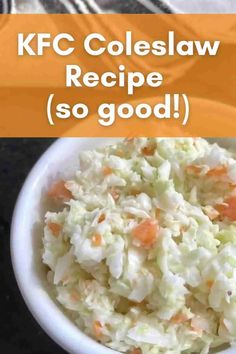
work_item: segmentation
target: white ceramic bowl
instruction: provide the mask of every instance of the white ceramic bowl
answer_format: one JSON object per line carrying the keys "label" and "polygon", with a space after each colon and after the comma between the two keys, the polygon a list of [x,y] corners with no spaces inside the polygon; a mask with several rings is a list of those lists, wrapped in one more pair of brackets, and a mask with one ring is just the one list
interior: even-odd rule
{"label": "white ceramic bowl", "polygon": [[[114,141],[114,139],[84,138],[64,138],[56,141],[42,156],[30,173],[20,193],[15,209],[12,222],[11,237],[11,250],[13,266],[18,284],[25,301],[28,307],[37,321],[50,337],[68,352],[75,354],[111,354],[115,352],[99,344],[81,332],[63,312],[59,305],[51,298],[46,279],[46,272],[44,267],[41,262],[40,255],[42,232],[42,221],[45,210],[44,201],[44,196],[48,186],[54,180],[63,177],[68,177],[78,166],[78,155],[81,150],[94,148]],[[223,143],[228,143],[236,148],[236,139],[223,139]],[[235,349],[228,349],[220,354],[233,354]]]}

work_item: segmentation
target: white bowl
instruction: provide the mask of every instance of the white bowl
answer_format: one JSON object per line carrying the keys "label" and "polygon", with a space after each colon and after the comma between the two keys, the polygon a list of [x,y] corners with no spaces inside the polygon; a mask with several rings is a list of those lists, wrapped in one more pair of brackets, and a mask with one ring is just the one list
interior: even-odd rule
{"label": "white bowl", "polygon": [[[114,141],[114,139],[92,138],[64,138],[56,141],[42,156],[30,173],[20,193],[15,209],[12,222],[11,237],[11,251],[13,266],[18,284],[25,301],[28,307],[37,321],[50,337],[68,352],[75,354],[111,354],[115,352],[99,344],[81,332],[63,312],[61,308],[52,298],[46,281],[46,273],[41,261],[40,256],[42,233],[42,219],[45,211],[44,200],[44,196],[48,186],[54,180],[63,177],[68,177],[78,166],[78,155],[81,150],[94,148]],[[236,139],[223,139],[222,142],[232,145],[236,148]],[[235,349],[228,349],[220,354],[233,354]]]}

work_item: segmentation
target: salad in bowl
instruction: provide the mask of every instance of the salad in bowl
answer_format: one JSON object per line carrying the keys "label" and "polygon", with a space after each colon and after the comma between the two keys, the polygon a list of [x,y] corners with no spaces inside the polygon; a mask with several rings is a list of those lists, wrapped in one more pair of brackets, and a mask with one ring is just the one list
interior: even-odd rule
{"label": "salad in bowl", "polygon": [[48,190],[48,195],[56,207],[46,213],[43,240],[42,261],[47,267],[47,280],[53,295],[62,306],[66,313],[84,333],[106,346],[121,353],[138,354],[163,354],[198,353],[205,354],[226,344],[233,345],[236,340],[236,153],[200,138],[136,138],[126,140],[98,149],[81,152],[78,169],[72,178],[55,181]]}

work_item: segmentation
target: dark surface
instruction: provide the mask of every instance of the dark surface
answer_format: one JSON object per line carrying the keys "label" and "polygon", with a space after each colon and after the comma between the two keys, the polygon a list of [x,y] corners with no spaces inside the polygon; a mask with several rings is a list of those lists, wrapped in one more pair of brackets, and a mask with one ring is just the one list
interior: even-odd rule
{"label": "dark surface", "polygon": [[56,345],[42,330],[29,312],[22,298],[17,286],[13,273],[10,256],[10,224],[13,210],[16,199],[22,185],[28,173],[38,158],[43,152],[53,141],[53,139],[0,139],[0,186],[1,190],[0,195],[0,343],[1,353],[8,354],[61,354],[66,353]]}

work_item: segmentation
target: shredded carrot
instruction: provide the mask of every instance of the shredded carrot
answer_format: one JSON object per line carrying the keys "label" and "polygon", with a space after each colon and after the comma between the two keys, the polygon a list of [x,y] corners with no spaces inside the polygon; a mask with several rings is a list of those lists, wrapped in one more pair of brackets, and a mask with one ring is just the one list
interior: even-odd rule
{"label": "shredded carrot", "polygon": [[146,219],[133,229],[132,234],[133,238],[139,241],[142,247],[149,249],[150,248],[156,243],[158,236],[158,231],[159,229],[157,221],[152,219]]}
{"label": "shredded carrot", "polygon": [[106,218],[105,214],[102,214],[99,216],[98,223],[102,223],[105,219]]}
{"label": "shredded carrot", "polygon": [[202,169],[202,167],[200,166],[194,165],[190,165],[186,167],[186,168],[187,173],[196,174],[194,175],[199,175],[201,173]]}
{"label": "shredded carrot", "polygon": [[79,294],[77,290],[73,289],[70,294],[70,299],[74,302],[76,303],[77,302],[81,299],[80,298]]}
{"label": "shredded carrot", "polygon": [[[227,174],[228,170],[226,166],[218,166],[218,167],[210,169],[206,174],[209,177],[219,177],[224,176]],[[201,173],[202,169],[202,167],[197,165],[190,165],[186,167],[186,171],[193,174],[198,175]]]}
{"label": "shredded carrot", "polygon": [[223,202],[224,203],[219,203],[214,206],[214,207],[218,212],[219,214],[223,214],[228,207],[228,206],[227,204]]}
{"label": "shredded carrot", "polygon": [[130,353],[131,354],[142,354],[142,352],[140,348],[133,348]]}
{"label": "shredded carrot", "polygon": [[47,225],[50,230],[55,237],[58,237],[62,229],[62,226],[61,225],[57,223],[49,222]]}
{"label": "shredded carrot", "polygon": [[147,146],[145,147],[141,150],[143,155],[148,156],[153,156],[155,152],[155,147],[153,146]]}
{"label": "shredded carrot", "polygon": [[92,238],[92,244],[94,247],[98,247],[101,246],[102,242],[102,238],[100,234],[95,234]]}
{"label": "shredded carrot", "polygon": [[210,289],[211,289],[214,283],[214,281],[212,280],[208,280],[206,283],[207,287]]}
{"label": "shredded carrot", "polygon": [[105,168],[104,166],[102,171],[104,176],[107,176],[113,173],[113,171],[109,166],[105,166]]}
{"label": "shredded carrot", "polygon": [[101,337],[102,333],[102,328],[103,328],[101,323],[99,321],[95,321],[93,324],[93,331],[96,337],[97,338],[99,339]]}
{"label": "shredded carrot", "polygon": [[218,177],[227,175],[228,170],[226,166],[218,166],[218,167],[211,169],[207,172],[207,176],[212,177]]}
{"label": "shredded carrot", "polygon": [[171,318],[170,322],[173,324],[181,324],[188,321],[188,317],[185,314],[179,313],[177,314]]}
{"label": "shredded carrot", "polygon": [[73,198],[72,193],[67,189],[65,185],[65,181],[61,180],[52,185],[48,192],[48,196],[53,199],[58,200],[62,200],[67,201]]}
{"label": "shredded carrot", "polygon": [[230,197],[225,200],[224,203],[216,205],[215,208],[220,214],[221,217],[229,218],[232,221],[236,221],[236,197],[234,196],[235,197]]}

